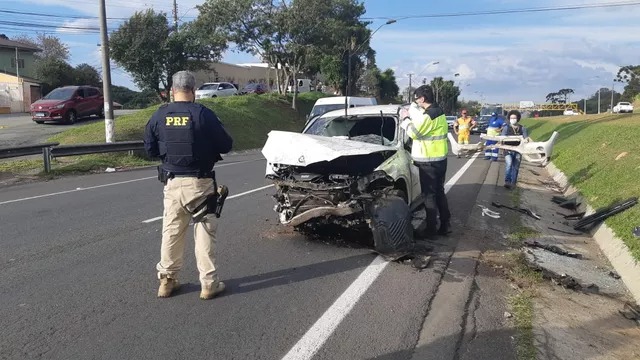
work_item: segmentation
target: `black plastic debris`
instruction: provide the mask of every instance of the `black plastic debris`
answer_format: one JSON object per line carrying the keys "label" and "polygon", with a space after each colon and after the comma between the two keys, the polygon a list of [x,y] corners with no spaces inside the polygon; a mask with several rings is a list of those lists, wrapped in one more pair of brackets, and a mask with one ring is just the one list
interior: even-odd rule
{"label": "black plastic debris", "polygon": [[582,233],[574,232],[567,231],[559,229],[552,227],[548,227],[548,229],[562,233],[569,235],[583,235]]}
{"label": "black plastic debris", "polygon": [[636,226],[632,232],[632,234],[636,237],[640,238],[640,226]]}
{"label": "black plastic debris", "polygon": [[505,208],[520,212],[529,216],[537,220],[540,220],[541,218],[540,216],[536,214],[532,211],[528,209],[520,207],[518,208],[512,207],[496,202],[492,202],[492,206],[499,208]]}
{"label": "black plastic debris", "polygon": [[640,306],[634,305],[628,302],[624,304],[623,310],[619,310],[619,313],[624,317],[629,320],[635,321],[637,325],[639,325],[640,327]]}
{"label": "black plastic debris", "polygon": [[587,226],[598,223],[606,219],[611,216],[615,215],[628,209],[636,205],[638,201],[638,197],[633,197],[623,201],[614,204],[607,207],[598,209],[594,214],[584,217],[573,226],[574,230],[584,230]]}
{"label": "black plastic debris", "polygon": [[611,277],[617,280],[618,280],[622,277],[614,271],[611,271],[607,274]]}
{"label": "black plastic debris", "polygon": [[538,248],[546,250],[562,256],[572,257],[573,258],[581,259],[584,257],[578,253],[569,252],[557,246],[553,245],[543,244],[537,241],[531,242],[523,242],[526,246],[534,248]]}

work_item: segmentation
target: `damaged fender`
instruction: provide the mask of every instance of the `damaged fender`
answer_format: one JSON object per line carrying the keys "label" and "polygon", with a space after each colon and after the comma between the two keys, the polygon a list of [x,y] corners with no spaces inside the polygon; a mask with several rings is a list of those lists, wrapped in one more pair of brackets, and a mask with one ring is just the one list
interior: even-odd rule
{"label": "damaged fender", "polygon": [[489,136],[485,134],[481,134],[482,140],[496,141],[497,143],[493,145],[484,145],[484,141],[476,144],[458,144],[451,133],[448,133],[448,138],[451,145],[451,149],[454,155],[458,155],[463,151],[479,152],[492,149],[500,149],[517,152],[521,154],[523,159],[528,162],[538,164],[544,164],[550,160],[555,142],[560,133],[554,131],[549,140],[542,142],[528,142],[521,136]]}

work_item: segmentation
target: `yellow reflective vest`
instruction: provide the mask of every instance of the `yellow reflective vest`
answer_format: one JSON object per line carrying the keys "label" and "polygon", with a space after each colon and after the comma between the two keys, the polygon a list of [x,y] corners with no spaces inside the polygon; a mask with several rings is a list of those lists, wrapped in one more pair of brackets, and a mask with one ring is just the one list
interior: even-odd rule
{"label": "yellow reflective vest", "polygon": [[412,114],[420,114],[411,116],[411,123],[407,129],[407,135],[413,139],[411,155],[413,160],[417,162],[432,162],[445,160],[448,153],[448,144],[447,140],[448,126],[444,112],[438,107],[431,107],[423,111],[417,112],[413,111]]}

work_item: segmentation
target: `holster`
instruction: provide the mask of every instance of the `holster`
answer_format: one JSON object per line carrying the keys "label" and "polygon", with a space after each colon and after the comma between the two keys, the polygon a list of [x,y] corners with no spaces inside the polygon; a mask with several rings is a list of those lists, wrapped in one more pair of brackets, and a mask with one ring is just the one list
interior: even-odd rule
{"label": "holster", "polygon": [[194,209],[192,218],[194,223],[202,221],[205,215],[210,214],[214,214],[218,218],[220,217],[224,204],[229,192],[227,186],[223,185],[217,186],[215,179],[214,180],[214,186],[215,192],[207,197],[199,206]]}
{"label": "holster", "polygon": [[171,173],[163,169],[161,165],[159,165],[158,167],[157,165],[158,179],[159,181],[165,185],[167,184],[168,180],[174,177]]}

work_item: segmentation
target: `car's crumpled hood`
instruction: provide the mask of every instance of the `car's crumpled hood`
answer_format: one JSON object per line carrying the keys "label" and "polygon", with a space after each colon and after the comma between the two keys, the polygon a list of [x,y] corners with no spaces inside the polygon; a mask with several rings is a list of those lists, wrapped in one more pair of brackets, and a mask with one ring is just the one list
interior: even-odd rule
{"label": "car's crumpled hood", "polygon": [[265,156],[268,163],[273,164],[304,166],[324,161],[331,161],[337,158],[346,156],[365,155],[379,152],[392,151],[397,151],[394,147],[380,145],[334,137],[328,137],[291,132],[281,131],[271,131],[261,153]]}

